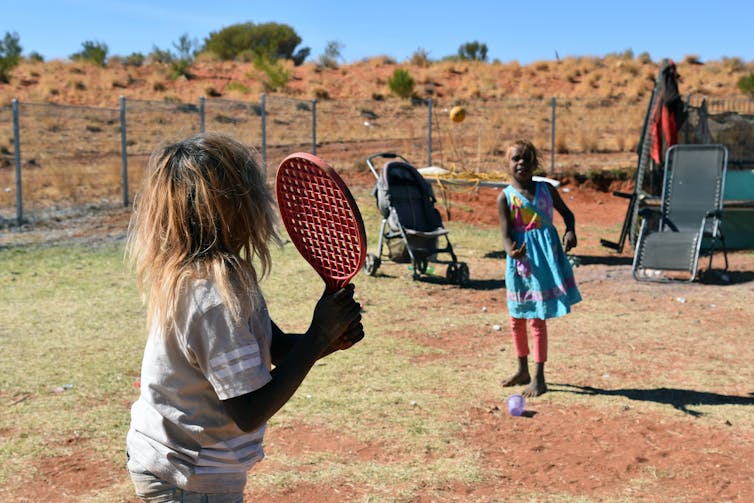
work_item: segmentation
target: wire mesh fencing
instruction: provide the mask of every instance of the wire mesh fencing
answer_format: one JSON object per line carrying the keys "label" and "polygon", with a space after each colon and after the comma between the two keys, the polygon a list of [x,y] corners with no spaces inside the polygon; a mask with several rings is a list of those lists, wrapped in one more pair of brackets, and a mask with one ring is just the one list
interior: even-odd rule
{"label": "wire mesh fencing", "polygon": [[[649,98],[515,98],[459,102],[413,99],[302,100],[283,96],[261,96],[257,102],[201,97],[194,103],[121,99],[112,108],[14,102],[12,107],[0,107],[0,225],[5,226],[95,207],[129,206],[137,194],[148,157],[157,144],[205,131],[225,132],[256,148],[270,176],[285,156],[300,151],[317,154],[340,170],[367,170],[366,159],[377,152],[400,153],[417,167],[439,166],[454,172],[495,177],[504,170],[504,151],[507,144],[517,138],[529,138],[542,152],[542,171],[553,176],[569,168],[564,159],[592,153],[636,153]],[[753,100],[716,104],[714,110],[734,107],[745,112]],[[466,112],[464,121],[454,122],[448,117],[451,107],[461,104]]]}

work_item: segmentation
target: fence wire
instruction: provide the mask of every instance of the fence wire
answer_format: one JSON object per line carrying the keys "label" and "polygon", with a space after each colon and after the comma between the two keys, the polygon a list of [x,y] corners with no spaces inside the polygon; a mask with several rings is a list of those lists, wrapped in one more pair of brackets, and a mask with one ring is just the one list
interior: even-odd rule
{"label": "fence wire", "polygon": [[[155,145],[202,131],[228,132],[258,150],[270,176],[283,158],[296,151],[314,152],[341,170],[367,170],[366,157],[383,152],[398,152],[418,167],[435,165],[457,172],[496,174],[503,171],[504,145],[516,138],[529,138],[542,152],[542,169],[553,176],[567,167],[560,161],[575,155],[595,153],[636,153],[649,98],[514,98],[491,101],[477,100],[462,103],[467,113],[463,122],[452,122],[447,114],[457,102],[389,99],[307,100],[262,95],[259,101],[241,101],[202,97],[195,103],[122,99],[112,108],[29,103],[17,103],[19,148],[16,153],[13,107],[0,107],[0,224],[13,226],[22,210],[24,220],[33,220],[71,210],[130,204],[139,190],[146,162]],[[754,110],[754,100],[717,99],[708,101],[710,114],[732,109],[746,114]]]}

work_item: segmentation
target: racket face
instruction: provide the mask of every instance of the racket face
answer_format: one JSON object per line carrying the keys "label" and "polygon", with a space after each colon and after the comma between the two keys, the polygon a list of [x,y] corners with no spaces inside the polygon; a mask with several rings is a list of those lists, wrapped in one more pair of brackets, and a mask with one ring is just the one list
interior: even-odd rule
{"label": "racket face", "polygon": [[335,171],[323,160],[311,154],[295,153],[285,158],[279,167],[276,178],[276,195],[281,217],[291,240],[299,252],[324,280],[328,291],[334,291],[345,286],[362,267],[366,256],[367,244],[363,221],[355,201],[345,183]]}

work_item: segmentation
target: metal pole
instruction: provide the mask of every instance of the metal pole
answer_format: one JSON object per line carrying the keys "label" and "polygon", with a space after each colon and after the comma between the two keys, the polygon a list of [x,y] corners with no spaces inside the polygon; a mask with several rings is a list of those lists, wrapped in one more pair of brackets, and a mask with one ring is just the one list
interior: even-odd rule
{"label": "metal pole", "polygon": [[317,101],[315,99],[311,101],[312,105],[312,155],[316,155],[317,140],[317,136],[316,134],[317,130],[316,121],[316,105]]}
{"label": "metal pole", "polygon": [[554,174],[555,162],[555,146],[556,142],[555,138],[556,132],[556,98],[553,96],[551,99],[551,151],[550,174],[552,175]]}
{"label": "metal pole", "polygon": [[22,184],[21,179],[21,157],[20,148],[19,107],[17,99],[12,99],[12,106],[13,124],[14,146],[15,171],[16,185],[16,198],[17,220],[17,225],[21,226],[23,222]]}
{"label": "metal pole", "polygon": [[267,162],[266,139],[266,94],[262,93],[260,102],[261,132],[262,136],[261,141],[262,159],[265,172],[266,172]]}
{"label": "metal pole", "polygon": [[203,133],[205,132],[205,96],[200,96],[199,101],[200,128],[200,132]]}
{"label": "metal pole", "polygon": [[427,167],[432,166],[432,114],[433,102],[431,98],[427,100],[428,108],[428,121],[427,154]]}
{"label": "metal pole", "polygon": [[124,207],[128,207],[129,203],[128,184],[128,170],[127,147],[126,115],[126,100],[124,96],[120,96],[120,112],[121,134],[121,145],[122,167],[122,187],[123,195],[122,193]]}

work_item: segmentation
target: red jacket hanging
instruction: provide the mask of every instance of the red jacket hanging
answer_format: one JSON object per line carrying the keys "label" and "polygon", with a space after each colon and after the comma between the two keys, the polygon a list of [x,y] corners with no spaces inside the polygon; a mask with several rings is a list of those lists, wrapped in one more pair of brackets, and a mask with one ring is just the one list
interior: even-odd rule
{"label": "red jacket hanging", "polygon": [[661,67],[657,103],[652,113],[652,129],[654,140],[651,150],[651,156],[656,164],[662,165],[665,151],[670,147],[678,143],[678,132],[683,118],[683,105],[678,88],[678,82],[679,76],[676,70],[676,66],[673,60],[664,60]]}

